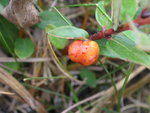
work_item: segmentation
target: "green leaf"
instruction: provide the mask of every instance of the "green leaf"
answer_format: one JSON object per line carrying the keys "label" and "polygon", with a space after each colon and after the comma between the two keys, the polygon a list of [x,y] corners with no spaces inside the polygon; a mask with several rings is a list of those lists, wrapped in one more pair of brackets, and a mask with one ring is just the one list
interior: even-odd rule
{"label": "green leaf", "polygon": [[[48,34],[49,40],[55,48],[60,49],[62,49],[67,45],[68,41],[67,39],[59,38],[53,36],[49,36]],[[46,28],[45,31],[47,32],[57,27],[53,27],[55,26],[49,24]]]}
{"label": "green leaf", "polygon": [[[16,62],[5,62],[4,65],[9,68],[16,71],[17,70],[20,68],[20,63]],[[12,74],[13,72],[10,70],[6,69],[8,72]]]}
{"label": "green leaf", "polygon": [[138,48],[144,50],[149,51],[150,49],[150,37],[149,37],[144,33],[140,32],[142,33],[139,33],[139,38],[138,38],[136,43]]}
{"label": "green leaf", "polygon": [[123,32],[126,36],[135,42],[137,47],[138,48],[142,50],[149,51],[150,49],[150,37],[149,37],[144,33],[140,31],[132,31],[131,30]]}
{"label": "green leaf", "polygon": [[102,27],[105,26],[107,28],[111,28],[112,26],[112,20],[111,19],[107,14],[104,7],[104,2],[100,1],[97,6],[96,10],[95,15],[97,21]]}
{"label": "green leaf", "polygon": [[32,41],[28,38],[23,38],[25,39],[19,38],[15,41],[15,49],[14,47],[15,51],[15,54],[20,58],[25,58],[29,57],[33,54],[34,50],[34,45]]}
{"label": "green leaf", "polygon": [[58,27],[54,29],[47,32],[49,36],[53,36],[52,37],[54,36],[55,37],[68,39],[73,38],[77,38],[82,37],[87,38],[89,36],[87,32],[85,30],[71,26],[64,26],[62,27]]}
{"label": "green leaf", "polygon": [[100,46],[101,50],[101,55],[102,55],[115,58],[120,58],[120,59],[132,61],[132,62],[144,65],[148,67],[149,69],[150,67],[150,55],[149,55],[145,52],[141,50],[140,50],[137,48],[135,43],[130,39],[124,36],[116,36],[110,40],[107,40],[105,39],[97,41]]}
{"label": "green leaf", "polygon": [[45,11],[41,13],[40,12],[41,21],[38,25],[37,23],[37,26],[42,29],[46,28],[49,24],[53,25],[57,27],[71,25],[72,24],[70,20],[68,19],[66,18],[68,17],[64,17],[61,13],[61,16],[58,12],[54,11]]}
{"label": "green leaf", "polygon": [[49,40],[55,48],[60,49],[62,49],[67,45],[68,41],[67,39],[59,38],[55,37],[51,36],[53,37],[49,37]]}
{"label": "green leaf", "polygon": [[122,33],[131,40],[135,42],[136,42],[136,38],[137,38],[133,31],[129,30],[125,31]]}
{"label": "green leaf", "polygon": [[4,6],[8,5],[8,4],[10,0],[0,0],[0,4]]}
{"label": "green leaf", "polygon": [[56,26],[50,24],[45,28],[45,32],[47,32],[56,28]]}
{"label": "green leaf", "polygon": [[81,75],[82,79],[84,79],[89,86],[94,88],[95,86],[96,88],[96,78],[95,73],[88,69],[82,69],[80,72],[80,77]]}
{"label": "green leaf", "polygon": [[0,46],[7,52],[12,54],[13,52],[15,39],[18,38],[18,34],[19,32],[16,26],[8,21],[6,19],[1,16],[0,17],[0,33],[1,31],[0,40]]}
{"label": "green leaf", "polygon": [[128,19],[133,19],[134,16],[137,10],[137,0],[122,0],[122,4],[120,14],[120,20],[124,22],[128,21]]}
{"label": "green leaf", "polygon": [[3,5],[0,4],[0,14],[4,8]]}
{"label": "green leaf", "polygon": [[58,27],[48,31],[47,29],[47,31],[49,39],[55,48],[62,49],[67,45],[68,41],[67,39],[74,38],[88,37],[88,34],[85,30],[71,26],[65,26],[61,27]]}

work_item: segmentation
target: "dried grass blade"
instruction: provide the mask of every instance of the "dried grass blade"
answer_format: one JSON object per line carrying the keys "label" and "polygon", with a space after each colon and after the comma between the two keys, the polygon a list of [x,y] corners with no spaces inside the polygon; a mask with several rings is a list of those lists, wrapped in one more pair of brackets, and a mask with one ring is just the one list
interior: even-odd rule
{"label": "dried grass blade", "polygon": [[0,68],[0,82],[8,86],[15,91],[18,96],[19,94],[19,97],[23,99],[30,107],[39,113],[47,113],[42,105],[32,97],[32,96],[19,82],[11,75],[4,70],[5,69]]}

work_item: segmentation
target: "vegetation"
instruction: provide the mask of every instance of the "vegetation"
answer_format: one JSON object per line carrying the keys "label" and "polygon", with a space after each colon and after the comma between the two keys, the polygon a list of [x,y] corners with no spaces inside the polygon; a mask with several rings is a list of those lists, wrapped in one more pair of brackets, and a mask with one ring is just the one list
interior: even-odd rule
{"label": "vegetation", "polygon": [[0,113],[146,113],[150,112],[150,60],[150,0],[0,0],[0,101]]}

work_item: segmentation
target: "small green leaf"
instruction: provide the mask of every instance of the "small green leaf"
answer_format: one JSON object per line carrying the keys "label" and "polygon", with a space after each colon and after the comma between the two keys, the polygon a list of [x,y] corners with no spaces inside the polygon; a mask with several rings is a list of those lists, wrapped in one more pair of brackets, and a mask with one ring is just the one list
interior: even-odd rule
{"label": "small green leaf", "polygon": [[4,6],[8,5],[8,4],[10,0],[0,0],[0,4]]}
{"label": "small green leaf", "polygon": [[[17,62],[5,62],[4,65],[9,68],[16,71],[17,70],[20,68],[20,64]],[[5,69],[8,71],[8,72],[12,74],[13,72],[10,70]]]}
{"label": "small green leaf", "polygon": [[0,4],[0,14],[4,8],[3,5]]}
{"label": "small green leaf", "polygon": [[120,20],[124,22],[128,21],[128,19],[133,19],[134,16],[137,10],[137,0],[122,0],[122,4],[120,14]]}
{"label": "small green leaf", "polygon": [[124,60],[128,60],[133,62],[147,66],[149,69],[150,67],[150,55],[149,55],[145,52],[141,50],[139,50],[136,46],[136,45],[133,41],[128,38],[124,36],[116,36],[110,40],[101,40],[97,41],[101,48],[101,55],[102,55],[115,58],[119,58]]}
{"label": "small green leaf", "polygon": [[21,39],[23,38],[18,38],[15,42],[15,49],[14,47],[15,51],[15,54],[20,58],[25,58],[29,57],[33,54],[34,50],[34,45],[32,41],[30,40],[32,39],[27,38]]}
{"label": "small green leaf", "polygon": [[[37,23],[37,26],[42,29],[46,28],[49,24],[56,26],[56,27],[65,26],[72,24],[70,20],[69,19],[68,20],[66,16],[65,18],[62,14],[60,15],[58,12],[54,11],[45,11],[41,13],[40,12],[41,21],[38,25]],[[65,19],[64,21],[64,17]]]}
{"label": "small green leaf", "polygon": [[89,86],[94,88],[95,86],[96,88],[96,78],[95,73],[88,69],[82,69],[80,72],[80,77],[81,75],[82,79],[84,79]]}
{"label": "small green leaf", "polygon": [[51,36],[50,38],[49,36],[49,39],[53,46],[58,49],[62,49],[67,45],[68,41],[67,39],[59,38]]}
{"label": "small green leaf", "polygon": [[1,15],[0,17],[0,33],[1,31],[0,36],[0,46],[7,52],[11,54],[13,54],[14,44],[16,38],[18,38],[18,32],[19,32],[17,28],[14,24],[11,23],[3,17]]}
{"label": "small green leaf", "polygon": [[107,14],[104,7],[104,2],[100,1],[97,6],[95,14],[96,19],[99,24],[103,27],[103,26],[107,28],[111,28],[112,26],[112,20],[111,19]]}
{"label": "small green leaf", "polygon": [[85,30],[71,26],[64,26],[62,27],[58,27],[54,29],[47,32],[49,36],[60,38],[70,39],[71,38],[77,38],[82,37],[87,38],[89,36],[87,32]]}
{"label": "small green leaf", "polygon": [[68,39],[73,38],[77,38],[75,37],[79,38],[84,37],[88,37],[88,33],[82,29],[71,26],[64,26],[62,27],[58,27],[51,30],[47,29],[47,31],[49,39],[55,48],[59,49],[63,49],[67,44],[68,43]]}

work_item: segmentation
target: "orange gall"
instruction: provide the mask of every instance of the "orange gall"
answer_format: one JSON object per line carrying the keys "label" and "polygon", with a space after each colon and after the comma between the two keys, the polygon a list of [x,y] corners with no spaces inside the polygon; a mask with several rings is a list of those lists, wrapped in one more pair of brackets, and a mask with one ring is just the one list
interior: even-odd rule
{"label": "orange gall", "polygon": [[76,40],[72,43],[71,43],[68,49],[68,55],[71,60],[82,65],[86,66],[96,63],[97,60],[100,54],[100,49],[98,45],[95,41],[87,40]]}

